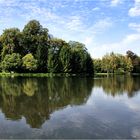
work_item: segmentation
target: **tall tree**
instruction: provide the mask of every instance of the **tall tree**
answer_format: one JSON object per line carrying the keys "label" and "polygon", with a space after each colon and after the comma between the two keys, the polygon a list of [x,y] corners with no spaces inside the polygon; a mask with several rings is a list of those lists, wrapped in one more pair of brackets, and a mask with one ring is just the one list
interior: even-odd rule
{"label": "tall tree", "polygon": [[1,42],[3,46],[2,54],[2,58],[4,58],[6,54],[18,53],[22,53],[23,50],[21,44],[21,33],[19,29],[17,28],[12,28],[8,29],[4,30],[4,31],[1,37]]}
{"label": "tall tree", "polygon": [[100,59],[93,59],[94,71],[96,73],[101,73],[102,71],[102,60]]}
{"label": "tall tree", "polygon": [[66,42],[63,40],[55,38],[52,38],[50,42],[50,46],[48,52],[48,71],[51,72],[62,72],[62,65],[59,55],[60,57],[60,53],[63,46],[66,45]]}
{"label": "tall tree", "polygon": [[72,71],[72,54],[71,49],[68,45],[64,45],[61,49],[59,56],[62,66],[62,71],[68,73]]}
{"label": "tall tree", "polygon": [[85,73],[87,70],[87,64],[86,62],[88,54],[87,56],[87,50],[84,44],[78,42],[72,41],[70,41],[69,44],[70,48],[71,46],[72,54],[72,72],[75,73]]}
{"label": "tall tree", "polygon": [[41,72],[46,72],[47,70],[48,49],[50,42],[50,37],[48,33],[48,29],[47,28],[43,28],[40,24],[39,21],[34,20],[30,20],[32,21],[29,21],[27,25],[26,24],[23,30],[23,45],[25,50],[25,54],[30,53],[32,53],[38,61],[38,71]]}
{"label": "tall tree", "polygon": [[46,28],[42,28],[42,29],[38,38],[38,44],[35,56],[38,61],[38,71],[41,72],[47,72],[47,67],[48,55],[48,51],[50,44],[51,37],[50,36],[48,33],[48,29]]}
{"label": "tall tree", "polygon": [[111,69],[110,60],[110,55],[109,54],[105,54],[107,55],[103,56],[102,61],[102,70],[105,72],[109,73]]}
{"label": "tall tree", "polygon": [[140,73],[140,57],[139,57],[133,52],[129,50],[129,51],[126,52],[128,58],[129,57],[131,59],[133,67],[133,72],[138,73]]}
{"label": "tall tree", "polygon": [[3,47],[1,40],[1,35],[0,38],[0,63],[1,61],[1,55]]}
{"label": "tall tree", "polygon": [[94,72],[94,66],[93,61],[89,53],[87,53],[86,60],[86,73],[91,74],[95,73]]}

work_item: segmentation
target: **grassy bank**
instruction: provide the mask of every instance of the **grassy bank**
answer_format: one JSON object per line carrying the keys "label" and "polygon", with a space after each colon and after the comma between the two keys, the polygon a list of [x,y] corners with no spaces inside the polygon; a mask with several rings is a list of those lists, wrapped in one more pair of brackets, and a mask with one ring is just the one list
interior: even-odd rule
{"label": "grassy bank", "polygon": [[94,76],[106,76],[119,75],[129,75],[136,76],[140,76],[140,73],[95,73]]}
{"label": "grassy bank", "polygon": [[84,74],[82,73],[78,74],[64,73],[6,73],[2,72],[1,74],[0,72],[0,77],[68,77],[83,76],[91,76],[88,74]]}
{"label": "grassy bank", "polygon": [[84,76],[93,77],[104,77],[116,75],[129,75],[136,76],[140,76],[140,73],[130,73],[132,74],[128,73],[124,74],[125,73],[121,74],[123,73],[94,73],[94,75],[85,74],[81,73],[77,74],[67,73],[8,73],[2,72],[1,74],[0,72],[0,77],[77,77],[75,76],[80,77],[84,77],[82,76],[86,77]]}

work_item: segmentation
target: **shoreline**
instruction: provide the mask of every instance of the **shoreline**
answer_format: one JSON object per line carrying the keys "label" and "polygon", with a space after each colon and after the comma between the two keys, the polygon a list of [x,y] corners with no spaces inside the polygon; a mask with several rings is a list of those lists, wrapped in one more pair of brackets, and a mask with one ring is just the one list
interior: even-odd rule
{"label": "shoreline", "polygon": [[116,75],[122,75],[120,76],[129,75],[136,76],[140,76],[140,73],[128,73],[124,74],[120,73],[121,74],[115,73],[100,73],[88,74],[80,73],[76,74],[72,73],[9,73],[1,72],[0,75],[0,77],[93,77],[104,76],[106,77]]}
{"label": "shoreline", "polygon": [[81,77],[85,76],[83,77],[87,76],[90,77],[88,76],[93,77],[94,77],[94,74],[90,75],[91,74],[87,74],[79,73],[81,74],[67,73],[2,73],[1,71],[0,76],[1,77],[78,77],[83,76]]}

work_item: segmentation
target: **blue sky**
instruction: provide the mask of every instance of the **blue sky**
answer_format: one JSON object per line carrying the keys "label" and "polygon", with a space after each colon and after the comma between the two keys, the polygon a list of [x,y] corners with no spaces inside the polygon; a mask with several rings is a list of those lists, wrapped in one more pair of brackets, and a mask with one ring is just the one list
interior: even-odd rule
{"label": "blue sky", "polygon": [[39,20],[41,24],[49,29],[50,34],[52,34],[56,37],[61,38],[67,41],[72,40],[81,42],[85,44],[88,50],[92,57],[97,58],[101,57],[107,53],[113,51],[117,53],[125,54],[127,50],[131,50],[139,55],[140,55],[140,0],[0,0],[0,35],[5,28],[17,27],[22,30],[25,24],[30,20],[34,19]]}

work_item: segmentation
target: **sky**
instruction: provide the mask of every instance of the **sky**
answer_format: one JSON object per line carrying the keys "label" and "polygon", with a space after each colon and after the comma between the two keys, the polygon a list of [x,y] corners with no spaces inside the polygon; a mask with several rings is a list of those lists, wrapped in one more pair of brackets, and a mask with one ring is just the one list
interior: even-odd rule
{"label": "sky", "polygon": [[140,55],[140,0],[0,0],[0,34],[2,34],[3,30],[7,28],[17,27],[22,31],[25,25],[31,20],[35,19],[39,21],[44,27],[49,29],[49,33],[58,38],[66,40],[67,42],[71,40],[74,41],[78,41],[85,44],[89,52],[93,58],[100,58],[107,53],[113,52],[122,54],[126,54],[126,50],[130,50],[139,55]]}

